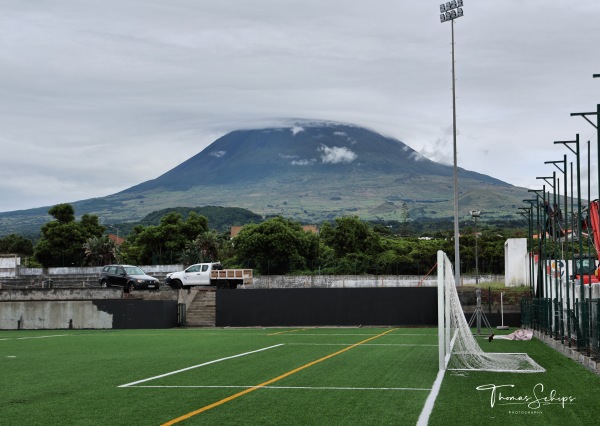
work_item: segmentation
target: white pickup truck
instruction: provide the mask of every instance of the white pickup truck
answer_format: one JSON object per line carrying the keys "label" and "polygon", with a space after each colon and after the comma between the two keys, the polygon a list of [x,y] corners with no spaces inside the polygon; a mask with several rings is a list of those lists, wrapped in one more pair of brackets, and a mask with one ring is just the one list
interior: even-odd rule
{"label": "white pickup truck", "polygon": [[248,285],[252,284],[253,275],[252,274],[252,269],[223,269],[221,263],[200,263],[189,266],[186,270],[167,274],[165,283],[175,289],[188,288],[194,286],[214,286],[218,288],[235,289],[239,285]]}

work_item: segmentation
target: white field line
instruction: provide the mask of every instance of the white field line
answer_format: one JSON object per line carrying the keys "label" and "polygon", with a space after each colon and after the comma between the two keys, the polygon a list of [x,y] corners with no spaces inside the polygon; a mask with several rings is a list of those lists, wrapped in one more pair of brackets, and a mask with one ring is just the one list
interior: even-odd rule
{"label": "white field line", "polygon": [[[354,343],[304,343],[296,342],[294,343],[286,343],[286,345],[291,346],[350,346]],[[383,346],[404,347],[438,347],[438,344],[364,344],[360,346]]]}
{"label": "white field line", "polygon": [[[348,337],[355,336],[374,336],[374,334],[362,334],[342,333],[338,334],[310,333],[302,333],[298,332],[293,334],[292,333],[284,334],[277,334],[277,337],[291,337],[314,336],[326,337],[335,336],[344,336]],[[426,336],[437,337],[437,334],[428,333],[424,334],[399,333],[395,333],[389,336]]]}
{"label": "white field line", "polygon": [[64,337],[71,336],[68,334],[52,334],[54,335],[46,336],[41,336],[21,337],[7,337],[0,339],[0,343],[6,340],[19,340],[40,339],[48,339],[52,337]]}
{"label": "white field line", "polygon": [[[430,391],[433,389],[425,388],[382,387],[378,388],[374,387],[322,387],[300,386],[261,386],[260,389],[277,389],[300,390],[344,390],[365,391],[363,390],[374,391]],[[134,386],[140,388],[215,388],[219,389],[224,388],[231,388],[242,389],[255,388],[256,385],[247,386],[243,385],[181,385],[183,386],[173,385],[166,386],[160,385],[142,385],[140,386]]]}
{"label": "white field line", "polygon": [[20,340],[35,339],[39,339],[57,337],[65,337],[70,335],[49,335],[47,336],[35,336],[27,337],[7,338],[1,338],[0,341],[13,340]]}
{"label": "white field line", "polygon": [[174,371],[170,372],[160,375],[140,380],[126,384],[121,385],[117,387],[129,387],[156,379],[165,377],[179,373],[223,361],[240,357],[260,352],[278,347],[285,344],[278,344],[273,346],[262,348],[257,350],[234,355],[215,360],[210,361],[197,365]]}
{"label": "white field line", "polygon": [[69,335],[49,335],[47,336],[40,336],[28,337],[24,337],[16,338],[17,340],[36,339],[48,338],[57,337],[65,337]]}
{"label": "white field line", "polygon": [[445,372],[445,370],[440,370],[437,376],[430,393],[427,398],[424,406],[417,422],[417,426],[427,426],[431,414],[436,400],[439,393]]}

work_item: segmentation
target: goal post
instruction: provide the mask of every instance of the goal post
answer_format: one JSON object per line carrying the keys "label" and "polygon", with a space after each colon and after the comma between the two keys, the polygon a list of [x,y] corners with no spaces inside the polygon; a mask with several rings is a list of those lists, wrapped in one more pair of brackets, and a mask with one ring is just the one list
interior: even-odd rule
{"label": "goal post", "polygon": [[444,265],[445,261],[444,257],[447,255],[441,250],[437,252],[437,271],[438,275],[437,284],[438,306],[438,341],[439,363],[439,370],[441,371],[446,369],[446,354],[448,351],[446,347],[446,341],[448,340],[445,336],[447,318],[446,320],[445,297],[445,269]]}
{"label": "goal post", "polygon": [[438,292],[438,331],[439,367],[440,371],[449,370],[476,371],[511,372],[527,373],[544,372],[545,370],[525,353],[492,353],[483,351],[476,340],[465,318],[456,288],[452,265],[446,254],[441,250],[437,252]]}

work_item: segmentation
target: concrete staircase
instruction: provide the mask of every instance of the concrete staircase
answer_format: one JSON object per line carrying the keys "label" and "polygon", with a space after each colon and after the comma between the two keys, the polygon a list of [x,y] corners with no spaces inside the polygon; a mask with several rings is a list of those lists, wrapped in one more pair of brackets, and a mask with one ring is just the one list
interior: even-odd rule
{"label": "concrete staircase", "polygon": [[185,325],[191,327],[214,327],[216,320],[216,293],[214,289],[203,289],[197,291],[197,293],[192,301],[186,309],[186,321]]}

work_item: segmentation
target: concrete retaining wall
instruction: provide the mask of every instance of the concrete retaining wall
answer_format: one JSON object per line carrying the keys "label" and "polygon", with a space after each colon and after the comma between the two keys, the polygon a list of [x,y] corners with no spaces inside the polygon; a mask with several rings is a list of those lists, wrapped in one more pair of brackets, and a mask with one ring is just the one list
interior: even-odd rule
{"label": "concrete retaining wall", "polygon": [[[283,288],[364,288],[387,287],[437,287],[437,276],[434,274],[426,278],[419,276],[393,275],[312,275],[294,276],[290,275],[280,276],[262,276],[254,277],[252,287],[258,289]],[[479,276],[479,281],[480,285],[493,282],[504,282],[504,276],[489,275]],[[467,276],[462,276],[461,281],[463,285],[475,285],[475,277]]]}
{"label": "concrete retaining wall", "polygon": [[125,298],[125,299],[79,300],[18,301],[0,302],[0,329],[119,329],[156,329],[177,327],[177,300],[146,300]]}
{"label": "concrete retaining wall", "polygon": [[0,290],[0,301],[47,301],[86,300],[119,299],[122,297],[123,290],[119,288],[98,288],[94,289],[26,289]]}
{"label": "concrete retaining wall", "polygon": [[0,313],[0,329],[56,329],[79,328],[109,329],[113,328],[113,316],[103,311],[99,310],[92,300],[86,301],[26,301],[2,302]]}

